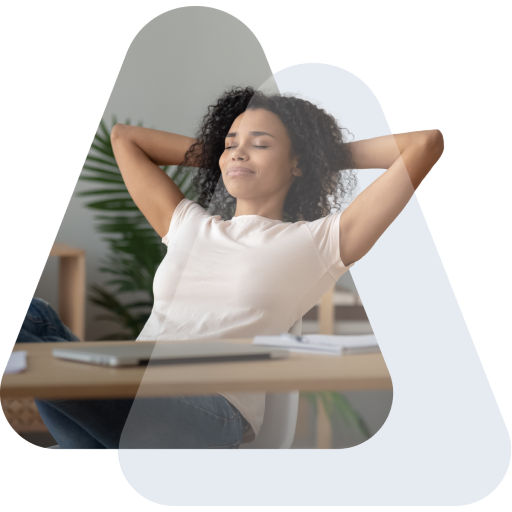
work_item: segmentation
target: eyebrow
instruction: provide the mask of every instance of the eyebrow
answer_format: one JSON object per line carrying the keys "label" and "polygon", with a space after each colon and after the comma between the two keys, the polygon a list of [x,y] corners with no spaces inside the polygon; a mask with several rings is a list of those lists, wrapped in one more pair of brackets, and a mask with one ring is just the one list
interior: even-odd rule
{"label": "eyebrow", "polygon": [[[267,135],[271,137],[275,138],[273,135],[267,132],[261,131],[250,131],[249,133],[252,135],[258,136],[263,135]],[[237,132],[231,132],[226,135],[226,138],[231,137],[235,137],[237,134]]]}

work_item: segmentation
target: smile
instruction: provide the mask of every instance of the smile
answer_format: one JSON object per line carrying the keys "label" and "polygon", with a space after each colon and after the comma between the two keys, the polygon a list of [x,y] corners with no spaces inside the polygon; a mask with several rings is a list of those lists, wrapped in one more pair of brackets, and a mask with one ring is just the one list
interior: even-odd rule
{"label": "smile", "polygon": [[227,175],[235,177],[236,176],[245,176],[252,175],[255,173],[251,169],[243,167],[232,167],[227,171]]}

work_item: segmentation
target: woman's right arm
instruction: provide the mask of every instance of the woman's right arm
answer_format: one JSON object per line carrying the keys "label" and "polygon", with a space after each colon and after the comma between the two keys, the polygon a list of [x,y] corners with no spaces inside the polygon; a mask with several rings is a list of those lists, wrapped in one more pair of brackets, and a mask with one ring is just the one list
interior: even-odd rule
{"label": "woman's right arm", "polygon": [[[111,142],[115,158],[129,193],[136,205],[161,238],[167,233],[174,210],[178,203],[183,199],[184,195],[170,177],[161,169],[158,165],[178,165],[182,163],[186,152],[196,139],[173,133],[130,125],[116,124],[111,131]],[[194,162],[189,163],[192,167]]]}

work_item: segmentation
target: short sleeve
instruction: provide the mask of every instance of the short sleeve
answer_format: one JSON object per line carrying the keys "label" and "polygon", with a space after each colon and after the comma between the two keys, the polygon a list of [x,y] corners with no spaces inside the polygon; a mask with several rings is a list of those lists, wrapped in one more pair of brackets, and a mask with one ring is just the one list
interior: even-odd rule
{"label": "short sleeve", "polygon": [[162,243],[168,246],[170,239],[175,233],[179,227],[181,225],[188,221],[194,214],[198,210],[204,211],[204,209],[197,203],[185,197],[178,203],[171,218],[169,229],[162,239]]}
{"label": "short sleeve", "polygon": [[342,261],[340,255],[340,219],[342,212],[340,211],[310,222],[306,223],[306,225],[310,231],[315,245],[322,260],[333,278],[337,279],[347,270],[353,266],[355,262],[347,266]]}

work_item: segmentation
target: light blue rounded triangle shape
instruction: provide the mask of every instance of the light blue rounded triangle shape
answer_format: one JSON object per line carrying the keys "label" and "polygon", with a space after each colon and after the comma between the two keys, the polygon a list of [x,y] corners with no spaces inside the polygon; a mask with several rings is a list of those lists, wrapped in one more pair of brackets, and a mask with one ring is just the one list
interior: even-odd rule
{"label": "light blue rounded triangle shape", "polygon": [[[392,377],[394,393],[392,409],[384,426],[364,444],[341,450],[234,450],[119,450],[122,471],[135,489],[150,500],[169,505],[463,505],[483,498],[497,486],[505,474],[510,459],[510,439],[417,200],[414,195],[406,207],[366,256],[355,263],[351,273]],[[333,114],[359,139],[391,133],[376,98],[361,80],[341,69],[323,64],[302,64],[281,71],[273,76],[282,93],[295,93],[318,104]],[[202,27],[220,24],[219,10],[200,8]],[[361,190],[379,176],[384,170],[358,171]],[[482,265],[467,279],[477,279]],[[438,127],[423,127],[420,120],[411,130]],[[412,94],[403,101],[421,101]]]}

